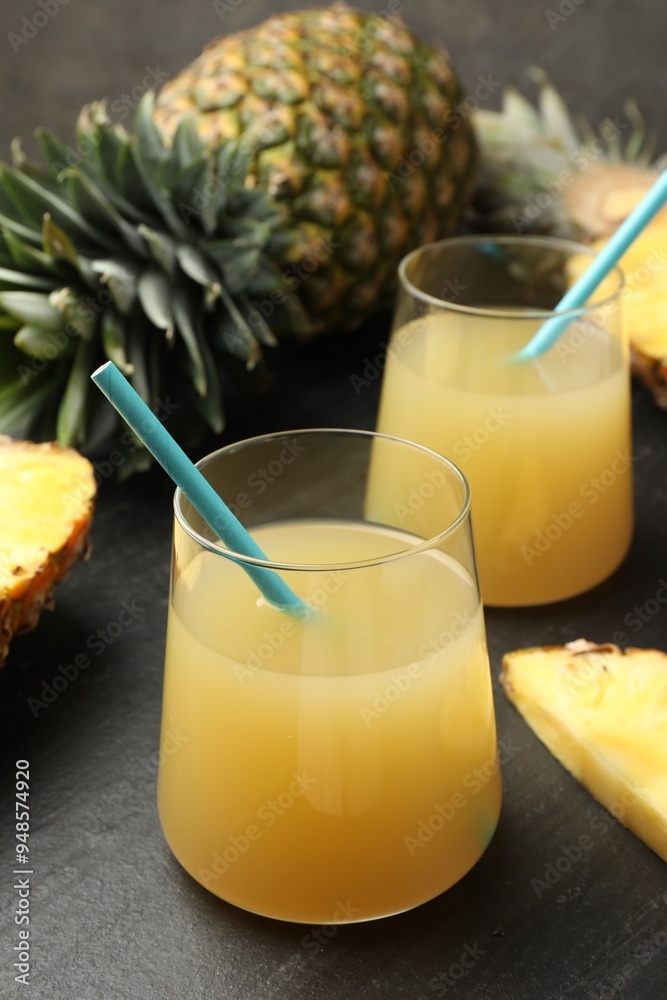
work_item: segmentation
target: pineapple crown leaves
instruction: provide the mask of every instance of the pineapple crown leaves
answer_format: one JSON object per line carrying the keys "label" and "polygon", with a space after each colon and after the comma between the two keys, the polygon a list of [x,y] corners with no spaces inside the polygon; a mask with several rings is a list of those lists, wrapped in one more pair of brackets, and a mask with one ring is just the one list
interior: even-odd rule
{"label": "pineapple crown leaves", "polygon": [[[473,121],[481,149],[481,168],[470,225],[476,226],[476,215],[480,215],[484,228],[512,229],[520,206],[532,197],[540,196],[558,186],[563,170],[568,177],[585,171],[595,160],[604,165],[624,164],[636,168],[656,171],[667,166],[667,153],[655,161],[656,139],[646,130],[646,124],[635,102],[627,99],[623,105],[624,123],[606,117],[596,131],[584,116],[573,119],[560,95],[540,68],[532,67],[527,71],[538,87],[537,108],[511,84],[504,89],[501,111],[477,110]],[[579,235],[558,198],[553,198],[549,209],[541,216],[539,229],[574,239]]]}
{"label": "pineapple crown leaves", "polygon": [[200,427],[220,431],[224,423],[220,369],[243,375],[261,369],[262,345],[274,346],[276,338],[250,299],[280,289],[282,306],[294,330],[305,324],[302,308],[273,263],[283,211],[266,192],[254,190],[247,176],[255,154],[248,136],[204,148],[192,119],[184,118],[168,148],[153,120],[154,96],[149,92],[139,105],[131,134],[108,118],[103,102],[84,107],[77,126],[78,154],[45,129],[36,133],[44,162],[29,161],[15,141],[11,165],[0,164],[0,427],[7,431],[50,437],[54,430],[60,443],[93,447],[110,434],[109,410],[90,391],[90,371],[105,358],[114,361],[150,405],[175,382],[197,415]]}

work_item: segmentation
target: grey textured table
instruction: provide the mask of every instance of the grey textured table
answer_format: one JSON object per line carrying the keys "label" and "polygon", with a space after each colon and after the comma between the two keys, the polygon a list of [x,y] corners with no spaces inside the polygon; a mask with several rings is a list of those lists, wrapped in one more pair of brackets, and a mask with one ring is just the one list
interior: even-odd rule
{"label": "grey textured table", "polygon": [[[332,929],[282,924],[249,915],[216,899],[184,873],[163,841],[156,812],[155,789],[159,748],[159,724],[171,526],[171,489],[161,471],[122,484],[104,481],[94,524],[94,554],[61,586],[55,613],[45,615],[39,630],[15,642],[9,666],[0,675],[0,709],[8,750],[3,759],[1,848],[4,920],[0,996],[22,995],[12,981],[11,950],[19,929],[11,923],[17,895],[11,891],[14,760],[29,759],[31,790],[31,996],[64,1000],[197,1000],[201,998],[319,1000],[429,1000],[448,995],[483,1000],[574,1000],[612,997],[664,1000],[667,963],[667,872],[665,864],[607,814],[548,754],[504,697],[497,684],[501,654],[507,649],[586,636],[600,642],[621,629],[634,644],[667,648],[667,612],[654,598],[666,576],[667,417],[638,389],[634,401],[638,525],[632,550],[622,569],[605,584],[581,598],[543,609],[486,613],[500,740],[510,752],[504,768],[504,806],[497,834],[476,868],[448,893],[408,914],[369,924]],[[375,352],[386,331],[386,316],[358,337],[284,354],[277,388],[262,405],[236,405],[227,438],[273,429],[321,424],[370,427],[374,421],[379,381],[357,396],[349,380]],[[92,662],[45,706],[55,678],[83,652]],[[635,607],[646,619],[636,631]]]}

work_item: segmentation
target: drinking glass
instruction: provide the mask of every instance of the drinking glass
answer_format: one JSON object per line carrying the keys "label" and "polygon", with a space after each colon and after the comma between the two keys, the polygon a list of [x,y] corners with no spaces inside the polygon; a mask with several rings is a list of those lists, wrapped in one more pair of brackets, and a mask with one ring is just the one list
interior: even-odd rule
{"label": "drinking glass", "polygon": [[607,277],[583,309],[571,311],[571,324],[552,348],[534,361],[518,361],[512,356],[530,340],[595,254],[588,248],[555,238],[466,236],[430,244],[409,254],[399,266],[400,288],[383,380],[378,430],[420,442],[456,462],[471,485],[474,534],[482,596],[485,604],[505,606],[545,604],[578,595],[605,580],[621,563],[629,548],[633,525],[630,399],[627,341],[623,336],[619,300],[623,279],[618,269]]}
{"label": "drinking glass", "polygon": [[445,891],[475,864],[491,838],[498,820],[501,792],[488,655],[470,531],[468,484],[454,464],[420,445],[362,431],[310,430],[266,436],[233,444],[203,459],[198,467],[268,554],[259,564],[280,574],[308,608],[292,616],[266,603],[244,570],[253,560],[225,549],[180,492],[176,491],[162,724],[158,793],[161,827],[176,858],[196,880],[226,901],[259,914],[290,921],[330,924],[367,920],[407,910]]}

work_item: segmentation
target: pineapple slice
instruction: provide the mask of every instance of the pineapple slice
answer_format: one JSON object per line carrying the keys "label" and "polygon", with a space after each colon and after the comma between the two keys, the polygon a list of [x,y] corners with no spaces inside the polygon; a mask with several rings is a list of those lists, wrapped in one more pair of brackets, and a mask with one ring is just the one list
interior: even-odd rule
{"label": "pineapple slice", "polygon": [[567,645],[518,650],[503,656],[501,679],[505,692],[541,740],[556,757],[620,821],[667,862],[667,653],[631,648],[624,652],[614,645],[597,646],[582,639]]}
{"label": "pineapple slice", "polygon": [[89,548],[88,538],[96,489],[92,465],[74,450],[56,445],[16,441],[0,435],[0,666],[4,663],[12,635],[34,629],[44,607],[53,607],[53,589],[78,559],[87,557]]}

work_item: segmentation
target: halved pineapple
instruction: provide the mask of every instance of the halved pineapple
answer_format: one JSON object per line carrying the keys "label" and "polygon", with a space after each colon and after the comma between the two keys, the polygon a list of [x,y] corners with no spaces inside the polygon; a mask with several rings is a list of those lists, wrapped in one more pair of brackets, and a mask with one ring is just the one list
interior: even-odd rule
{"label": "halved pineapple", "polygon": [[92,465],[75,450],[54,445],[15,441],[0,435],[0,666],[4,663],[12,636],[34,628],[44,607],[53,607],[53,589],[76,561],[88,555],[89,546],[88,538],[96,489]]}
{"label": "halved pineapple", "polygon": [[598,646],[583,639],[564,645],[513,651],[503,658],[501,679],[507,695],[534,731],[556,757],[618,819],[667,862],[667,653],[630,648],[624,652],[614,645]]}

